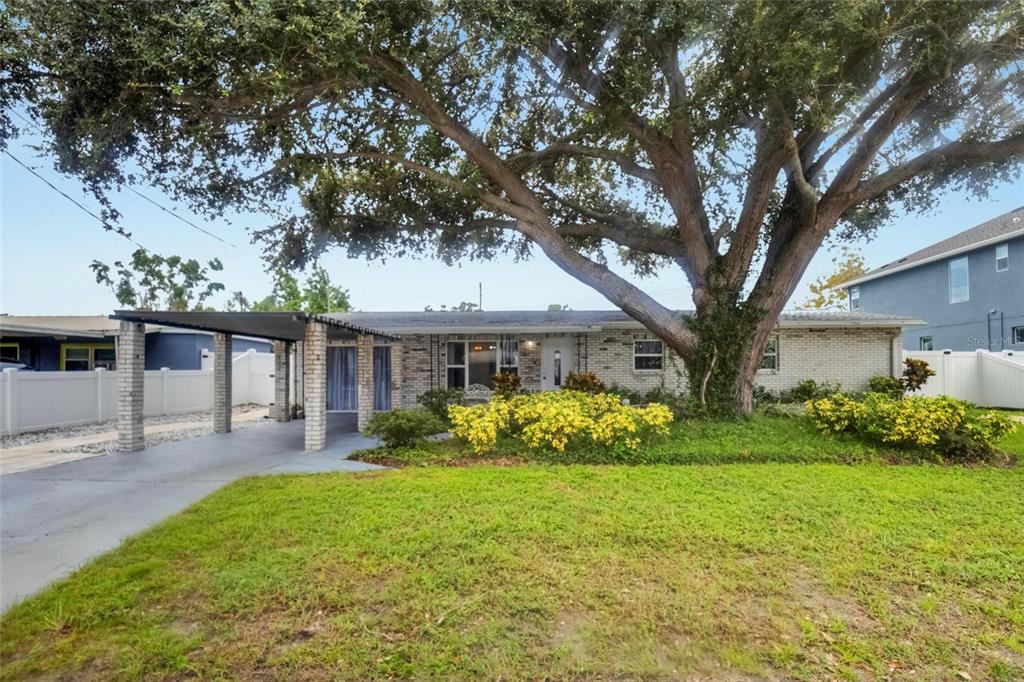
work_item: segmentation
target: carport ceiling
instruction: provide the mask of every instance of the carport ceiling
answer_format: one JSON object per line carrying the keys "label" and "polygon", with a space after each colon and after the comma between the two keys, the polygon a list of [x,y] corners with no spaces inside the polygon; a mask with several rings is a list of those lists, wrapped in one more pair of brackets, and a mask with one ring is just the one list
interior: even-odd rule
{"label": "carport ceiling", "polygon": [[394,335],[317,315],[291,312],[189,312],[167,311],[133,311],[121,310],[109,316],[113,319],[209,332],[249,336],[284,341],[300,341],[304,339],[307,321],[317,321],[326,325],[328,340],[339,340],[354,339],[357,334],[368,334],[384,338],[397,339]]}

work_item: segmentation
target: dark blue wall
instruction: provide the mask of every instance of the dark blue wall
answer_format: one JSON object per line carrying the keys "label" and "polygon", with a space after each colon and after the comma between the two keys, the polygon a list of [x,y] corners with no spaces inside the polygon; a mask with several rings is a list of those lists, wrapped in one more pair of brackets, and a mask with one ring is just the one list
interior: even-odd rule
{"label": "dark blue wall", "polygon": [[[918,350],[921,336],[932,336],[934,350],[946,349],[966,351],[988,348],[991,339],[991,349],[996,351],[1004,349],[1024,350],[1024,346],[1012,345],[1011,328],[1024,325],[1024,237],[1004,242],[1009,244],[1009,270],[996,272],[995,245],[987,246],[967,253],[969,272],[969,301],[949,303],[949,261],[965,255],[961,254],[860,284],[861,309],[866,312],[902,315],[926,320],[928,326],[905,328],[903,336],[903,347],[909,350]],[[997,312],[988,320],[988,312],[994,308]],[[1002,330],[1000,330],[1000,312],[1002,316]]]}
{"label": "dark blue wall", "polygon": [[[164,367],[172,369],[201,369],[201,352],[204,348],[213,351],[213,335],[197,333],[166,333],[156,332],[146,335],[146,368],[155,370]],[[20,359],[41,371],[60,371],[60,349],[62,343],[114,343],[114,336],[103,339],[76,337],[69,337],[63,340],[44,337],[3,337],[4,342],[19,342]],[[259,352],[270,352],[272,348],[270,342],[235,338],[233,342],[233,352],[242,352],[253,349]]]}

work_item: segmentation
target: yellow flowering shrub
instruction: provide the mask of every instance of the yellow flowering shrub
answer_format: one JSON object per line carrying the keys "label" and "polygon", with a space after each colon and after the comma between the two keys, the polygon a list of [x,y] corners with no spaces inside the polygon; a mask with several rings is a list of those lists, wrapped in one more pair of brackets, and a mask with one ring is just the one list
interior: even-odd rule
{"label": "yellow flowering shrub", "polygon": [[872,440],[897,447],[928,449],[954,459],[969,459],[985,457],[995,451],[995,442],[1015,428],[1015,424],[1004,415],[993,412],[984,413],[971,408],[967,403],[948,397],[915,397],[899,398],[877,393],[868,393],[861,401],[840,394],[805,402],[809,415],[819,429],[826,432],[852,432]]}
{"label": "yellow flowering shrub", "polygon": [[623,405],[617,396],[610,394],[590,394],[574,391],[559,391],[516,395],[508,399],[496,398],[487,404],[469,407],[453,406],[449,409],[452,435],[467,442],[478,455],[492,450],[500,434],[510,436],[535,449],[563,452],[571,448],[597,446],[634,450],[651,437],[667,434],[673,415],[665,405],[653,404],[642,407]]}

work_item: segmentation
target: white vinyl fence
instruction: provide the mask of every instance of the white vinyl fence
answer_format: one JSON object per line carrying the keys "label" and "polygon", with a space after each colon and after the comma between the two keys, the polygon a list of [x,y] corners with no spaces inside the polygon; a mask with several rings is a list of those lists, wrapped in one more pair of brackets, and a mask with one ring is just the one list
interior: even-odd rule
{"label": "white vinyl fence", "polygon": [[[110,420],[116,418],[117,372],[98,369],[90,372],[20,372],[8,369],[0,373],[0,434],[7,435],[42,429]],[[212,409],[213,379],[212,357],[208,364],[205,357],[202,370],[147,370],[144,374],[144,413],[147,417]],[[273,354],[250,350],[233,356],[232,401],[234,405],[249,403],[270,405],[274,395]]]}
{"label": "white vinyl fence", "polygon": [[997,353],[979,350],[974,352],[932,351],[905,351],[902,356],[925,360],[936,373],[925,385],[919,393],[928,396],[946,395],[975,403],[981,406],[1024,409],[1024,354],[1015,354],[1011,352]]}

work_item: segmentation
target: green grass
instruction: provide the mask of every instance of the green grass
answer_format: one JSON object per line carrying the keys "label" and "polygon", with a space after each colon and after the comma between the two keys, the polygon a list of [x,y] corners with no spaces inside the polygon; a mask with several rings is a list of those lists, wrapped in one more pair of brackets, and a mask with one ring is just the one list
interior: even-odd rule
{"label": "green grass", "polygon": [[527,678],[881,679],[947,680],[963,670],[974,679],[1021,680],[1024,670],[1024,469],[940,466],[743,464],[718,466],[413,468],[376,474],[269,477],[239,481],[109,554],[4,616],[0,657],[4,679],[184,677],[219,678]]}
{"label": "green grass", "polygon": [[[737,421],[714,421],[688,420],[674,423],[668,438],[644,447],[634,453],[618,453],[601,450],[560,454],[525,450],[521,444],[511,439],[500,442],[494,452],[481,457],[475,455],[463,444],[455,440],[431,442],[399,450],[374,449],[357,453],[357,459],[396,466],[464,465],[478,463],[565,462],[599,464],[714,464],[737,463],[914,463],[938,460],[935,456],[920,452],[899,451],[865,442],[849,434],[821,434],[807,417],[802,415],[774,416],[756,414],[748,419]],[[1024,424],[999,444],[1003,455],[995,459],[998,464],[1012,463],[1024,453]]]}

